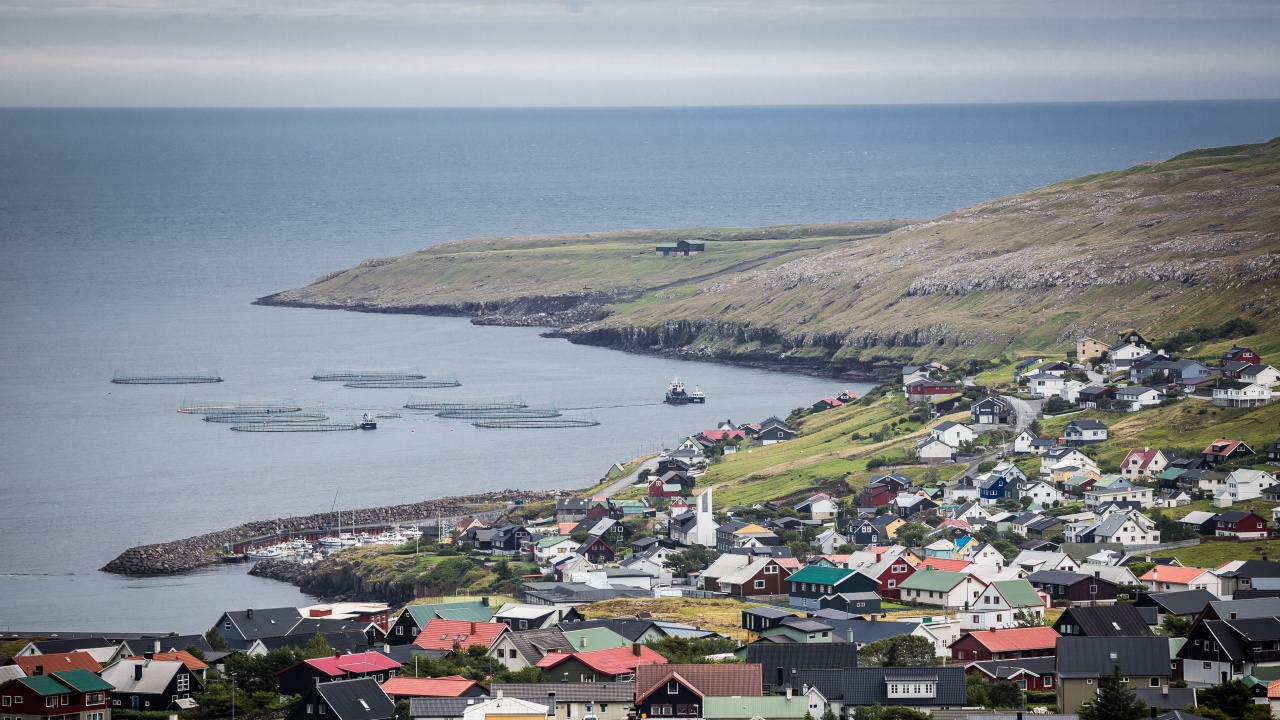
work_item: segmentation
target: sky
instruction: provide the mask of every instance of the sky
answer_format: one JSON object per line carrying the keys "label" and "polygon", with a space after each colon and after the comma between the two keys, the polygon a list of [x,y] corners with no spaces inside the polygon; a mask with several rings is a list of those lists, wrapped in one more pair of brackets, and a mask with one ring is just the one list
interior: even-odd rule
{"label": "sky", "polygon": [[1280,98],[1280,1],[1274,0],[790,0],[0,0],[0,106],[253,107],[475,107],[948,103]]}

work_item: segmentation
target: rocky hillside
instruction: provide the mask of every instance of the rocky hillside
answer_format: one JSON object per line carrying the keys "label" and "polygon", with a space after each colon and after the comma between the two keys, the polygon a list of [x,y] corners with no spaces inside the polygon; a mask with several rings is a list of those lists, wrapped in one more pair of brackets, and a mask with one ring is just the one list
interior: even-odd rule
{"label": "rocky hillside", "polygon": [[889,375],[898,362],[932,356],[948,360],[991,357],[1008,349],[1066,347],[1080,334],[1111,338],[1110,332],[1133,326],[1157,336],[1191,325],[1215,325],[1230,317],[1249,317],[1265,328],[1280,315],[1280,139],[1264,144],[1188,152],[1168,161],[1075,179],[1026,193],[973,206],[869,240],[851,242],[780,264],[699,283],[696,291],[670,300],[636,303],[600,320],[559,332],[573,341],[643,352],[669,352],[746,363],[781,364],[818,372]]}
{"label": "rocky hillside", "polygon": [[[393,260],[370,261],[304,288],[261,299],[266,304],[481,316],[483,322],[550,325],[571,341],[619,349],[859,377],[890,377],[901,362],[932,357],[950,361],[992,357],[1012,349],[1065,347],[1078,335],[1106,336],[1131,325],[1157,337],[1190,325],[1215,325],[1230,317],[1251,317],[1260,328],[1275,323],[1280,306],[1280,139],[1269,143],[1189,152],[1164,162],[1079,178],[882,233],[894,226],[813,226],[742,231],[619,233],[475,240],[440,245]],[[650,246],[683,237],[708,241],[708,253],[694,258],[659,258]]]}

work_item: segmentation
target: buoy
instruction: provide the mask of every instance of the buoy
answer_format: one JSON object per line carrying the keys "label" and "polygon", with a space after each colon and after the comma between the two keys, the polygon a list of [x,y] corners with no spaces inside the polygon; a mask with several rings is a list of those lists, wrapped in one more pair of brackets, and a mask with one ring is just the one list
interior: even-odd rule
{"label": "buoy", "polygon": [[411,433],[416,432],[416,430],[412,429],[411,428]]}

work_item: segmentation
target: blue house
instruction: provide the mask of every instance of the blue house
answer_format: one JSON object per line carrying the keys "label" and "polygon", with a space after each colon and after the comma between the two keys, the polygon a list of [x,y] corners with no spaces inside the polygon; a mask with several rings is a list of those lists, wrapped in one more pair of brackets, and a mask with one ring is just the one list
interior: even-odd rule
{"label": "blue house", "polygon": [[1008,480],[1002,475],[990,474],[979,482],[979,496],[981,505],[991,504],[1005,497]]}
{"label": "blue house", "polygon": [[882,533],[869,519],[857,519],[850,522],[847,528],[846,535],[853,544],[862,546],[875,545],[880,544]]}

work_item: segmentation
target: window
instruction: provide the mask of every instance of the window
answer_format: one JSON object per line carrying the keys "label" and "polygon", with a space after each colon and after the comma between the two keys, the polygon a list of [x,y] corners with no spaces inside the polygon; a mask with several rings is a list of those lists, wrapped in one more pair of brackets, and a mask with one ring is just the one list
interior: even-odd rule
{"label": "window", "polygon": [[519,620],[519,629],[528,629],[528,622],[529,621],[521,619],[523,620]]}
{"label": "window", "polygon": [[314,714],[314,705],[309,703],[306,706],[306,714],[311,715],[309,714]]}
{"label": "window", "polygon": [[755,580],[754,583],[754,589],[765,589],[765,580]]}
{"label": "window", "polygon": [[765,574],[778,574],[778,566],[771,564],[766,566],[764,570]]}
{"label": "window", "polygon": [[104,701],[104,694],[101,692],[91,692],[85,694],[85,705],[91,705],[102,704]]}
{"label": "window", "polygon": [[51,708],[57,706],[57,698],[53,697],[47,697],[46,700],[46,706]]}
{"label": "window", "polygon": [[396,629],[396,635],[403,635],[404,633],[404,627],[402,626],[397,626]]}
{"label": "window", "polygon": [[1127,677],[1122,677],[1121,679],[1121,683],[1124,684],[1128,684],[1129,682],[1129,678]]}
{"label": "window", "polygon": [[[602,714],[607,712],[608,710],[608,704],[606,703],[601,703],[600,706],[600,711]],[[588,706],[588,709],[590,709],[590,706]]]}
{"label": "window", "polygon": [[189,691],[190,676],[186,674],[177,675],[177,690],[180,692]]}
{"label": "window", "polygon": [[12,702],[12,697],[7,695],[0,700],[0,705],[6,707],[11,706]]}
{"label": "window", "polygon": [[1150,685],[1148,686],[1153,687],[1160,687],[1160,679],[1157,677],[1151,677],[1149,680]]}
{"label": "window", "polygon": [[1088,685],[1092,685],[1093,684],[1093,680],[1094,679],[1090,678],[1086,680],[1086,684]]}
{"label": "window", "polygon": [[1203,662],[1203,669],[1212,669],[1212,664],[1213,663],[1205,661],[1207,662]]}
{"label": "window", "polygon": [[224,629],[229,630],[232,628],[232,622],[228,621],[224,623]]}
{"label": "window", "polygon": [[678,694],[680,688],[679,683],[673,681],[668,683],[667,688],[667,694]]}
{"label": "window", "polygon": [[688,710],[688,706],[684,704],[680,704],[676,706],[676,714],[683,716],[687,714]]}
{"label": "window", "polygon": [[887,587],[890,588],[895,588],[896,586],[896,580],[892,579],[887,580]]}
{"label": "window", "polygon": [[318,704],[317,710],[318,714],[326,714],[326,706],[322,704]]}
{"label": "window", "polygon": [[1053,687],[1053,675],[1045,675],[1044,678],[1044,687],[1047,688]]}

